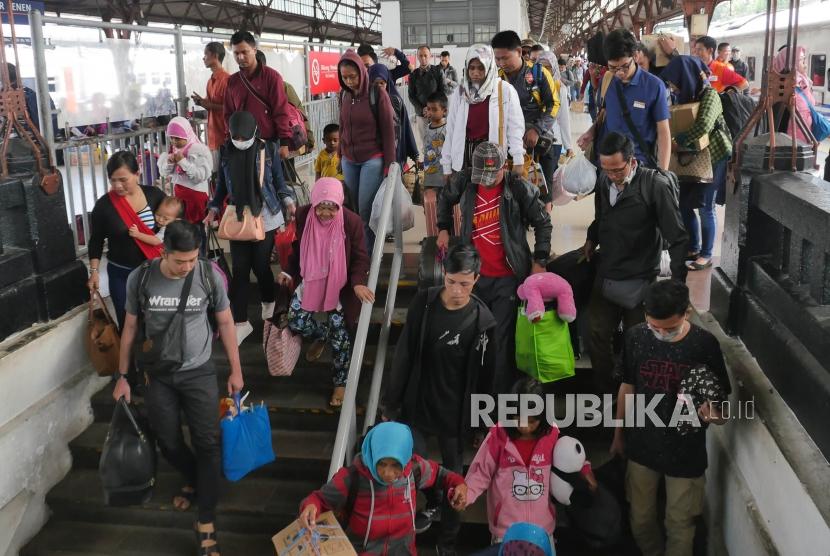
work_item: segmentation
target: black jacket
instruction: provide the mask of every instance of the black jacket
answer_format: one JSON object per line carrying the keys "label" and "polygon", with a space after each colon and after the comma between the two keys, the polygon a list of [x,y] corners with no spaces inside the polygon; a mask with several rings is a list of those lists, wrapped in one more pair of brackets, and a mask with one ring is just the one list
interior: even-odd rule
{"label": "black jacket", "polygon": [[597,272],[597,277],[619,280],[638,278],[654,278],[659,272],[660,258],[664,240],[668,244],[673,278],[683,281],[686,276],[685,258],[688,238],[679,209],[677,187],[665,173],[639,166],[633,179],[618,197],[615,205],[611,207],[609,190],[611,182],[604,172],[600,174],[595,192],[595,218],[588,229],[587,238],[601,249]]}
{"label": "black jacket", "polygon": [[[102,196],[96,201],[90,217],[91,230],[88,248],[89,259],[100,259],[103,254],[105,240],[107,240],[107,256],[109,260],[122,266],[133,268],[140,266],[146,259],[143,253],[136,243],[135,239],[129,236],[129,231],[113,205],[108,193]],[[160,188],[149,186],[141,186],[150,209],[154,213],[165,197],[164,193]]]}
{"label": "black jacket", "polygon": [[[550,254],[552,226],[551,219],[540,200],[538,189],[519,176],[511,173],[505,173],[506,183],[500,205],[501,235],[507,261],[520,283],[530,274],[533,260],[537,260],[544,267]],[[462,226],[461,237],[466,241],[471,241],[473,215],[475,208],[478,185],[472,183],[470,169],[453,174],[447,187],[441,188],[437,204],[437,225],[439,230],[451,231],[453,227],[453,206],[459,203],[462,216]],[[532,255],[527,242],[526,233],[528,226],[533,226],[535,235],[535,245]]]}
{"label": "black jacket", "polygon": [[[388,375],[382,402],[383,415],[390,419],[399,419],[406,422],[415,415],[420,387],[422,366],[421,361],[430,307],[437,303],[441,303],[439,296],[444,286],[437,286],[418,292],[409,307],[405,326],[396,347],[393,364]],[[471,393],[491,393],[494,368],[494,350],[488,348],[493,338],[496,321],[489,309],[479,298],[473,295],[470,302],[475,304],[478,310],[476,324],[478,332],[475,349],[470,352],[467,359],[466,386],[463,398],[462,418],[458,425],[459,436],[469,424]]]}
{"label": "black jacket", "polygon": [[436,91],[446,92],[443,77],[440,66],[436,65],[432,65],[425,69],[419,67],[412,71],[409,77],[408,90],[408,96],[416,111],[416,116],[423,116],[423,109],[426,105],[428,97]]}

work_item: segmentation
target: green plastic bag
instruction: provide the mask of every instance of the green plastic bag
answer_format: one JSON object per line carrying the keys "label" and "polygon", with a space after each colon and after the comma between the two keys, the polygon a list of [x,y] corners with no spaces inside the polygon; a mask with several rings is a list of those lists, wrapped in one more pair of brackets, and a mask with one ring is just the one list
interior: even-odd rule
{"label": "green plastic bag", "polygon": [[568,324],[562,320],[554,310],[547,310],[539,322],[531,323],[525,315],[525,308],[522,307],[517,318],[515,346],[516,362],[517,368],[541,382],[546,383],[574,376],[575,370],[575,362]]}

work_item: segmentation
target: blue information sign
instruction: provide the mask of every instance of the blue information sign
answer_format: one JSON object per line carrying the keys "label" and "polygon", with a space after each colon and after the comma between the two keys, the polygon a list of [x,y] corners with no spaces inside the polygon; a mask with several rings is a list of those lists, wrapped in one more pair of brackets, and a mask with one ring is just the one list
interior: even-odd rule
{"label": "blue information sign", "polygon": [[[14,23],[17,24],[28,25],[28,13],[32,10],[44,11],[44,2],[29,0],[11,0]],[[6,0],[0,0],[0,13],[2,13],[2,23],[8,23],[7,8]]]}

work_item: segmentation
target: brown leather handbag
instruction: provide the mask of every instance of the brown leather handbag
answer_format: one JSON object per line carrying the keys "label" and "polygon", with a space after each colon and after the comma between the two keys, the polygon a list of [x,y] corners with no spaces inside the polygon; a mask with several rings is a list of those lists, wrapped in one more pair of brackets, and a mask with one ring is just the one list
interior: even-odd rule
{"label": "brown leather handbag", "polygon": [[[262,215],[257,216],[253,216],[250,207],[246,205],[243,209],[242,220],[237,217],[236,205],[228,205],[221,219],[217,233],[219,238],[232,241],[261,241],[265,239],[265,235],[263,219]],[[266,155],[264,151],[260,153],[259,168],[259,177],[260,187],[263,187]]]}
{"label": "brown leather handbag", "polygon": [[[99,376],[113,376],[118,370],[120,351],[120,336],[117,325],[108,310],[98,290],[94,290],[89,301],[88,326],[86,341],[87,351],[91,363]],[[100,306],[96,308],[96,300]]]}

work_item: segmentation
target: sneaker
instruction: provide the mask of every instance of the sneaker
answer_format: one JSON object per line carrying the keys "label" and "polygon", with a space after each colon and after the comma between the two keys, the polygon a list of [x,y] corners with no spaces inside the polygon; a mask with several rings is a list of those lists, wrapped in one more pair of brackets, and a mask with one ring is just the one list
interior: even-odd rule
{"label": "sneaker", "polygon": [[441,545],[436,545],[436,552],[437,556],[456,556],[456,550],[453,548],[445,547],[439,546]]}
{"label": "sneaker", "polygon": [[319,340],[314,340],[307,350],[306,355],[306,360],[309,362],[314,362],[321,358],[323,352],[326,345],[326,340],[317,339]]}
{"label": "sneaker", "polygon": [[415,530],[416,534],[421,534],[429,529],[433,521],[440,519],[440,507],[434,508],[426,508],[415,515]]}
{"label": "sneaker", "polygon": [[238,347],[253,331],[253,327],[250,322],[246,321],[242,323],[236,323],[235,326]]}
{"label": "sneaker", "polygon": [[262,320],[264,321],[272,317],[274,312],[275,306],[275,302],[261,302],[262,310]]}

